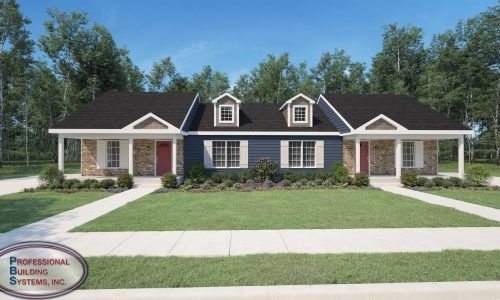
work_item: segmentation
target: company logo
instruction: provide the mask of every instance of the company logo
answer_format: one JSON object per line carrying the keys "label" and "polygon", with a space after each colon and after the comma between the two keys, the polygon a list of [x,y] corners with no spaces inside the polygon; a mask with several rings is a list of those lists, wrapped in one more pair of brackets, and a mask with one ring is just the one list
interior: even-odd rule
{"label": "company logo", "polygon": [[0,290],[10,295],[30,299],[45,299],[59,296],[70,292],[82,284],[86,278],[88,271],[86,263],[82,256],[75,251],[69,248],[59,244],[46,242],[25,242],[9,246],[0,250]]}

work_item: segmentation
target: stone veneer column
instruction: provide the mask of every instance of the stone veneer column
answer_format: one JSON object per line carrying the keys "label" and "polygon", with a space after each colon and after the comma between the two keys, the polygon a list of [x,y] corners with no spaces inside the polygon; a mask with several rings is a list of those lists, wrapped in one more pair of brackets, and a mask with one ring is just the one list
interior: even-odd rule
{"label": "stone veneer column", "polygon": [[355,173],[354,158],[354,141],[350,140],[343,140],[343,163],[345,167],[349,170],[349,174],[351,174],[351,175]]}
{"label": "stone veneer column", "polygon": [[183,139],[177,139],[176,148],[176,168],[177,176],[184,176],[184,143]]}

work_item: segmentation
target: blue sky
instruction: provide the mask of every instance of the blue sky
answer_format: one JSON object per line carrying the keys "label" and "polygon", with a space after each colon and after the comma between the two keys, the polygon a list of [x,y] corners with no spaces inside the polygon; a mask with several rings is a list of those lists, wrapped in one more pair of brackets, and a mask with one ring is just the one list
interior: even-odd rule
{"label": "blue sky", "polygon": [[228,74],[233,82],[241,74],[249,71],[269,54],[289,53],[293,63],[305,62],[311,66],[317,63],[322,53],[337,48],[345,49],[353,59],[370,65],[371,59],[381,48],[381,36],[384,25],[392,23],[415,25],[424,28],[426,44],[430,41],[432,35],[453,28],[459,19],[469,18],[496,4],[495,0],[464,0],[414,1],[406,0],[390,1],[386,0],[374,1],[317,1],[313,0],[291,1],[250,0],[246,1],[148,1],[88,0],[58,1],[54,0],[38,1],[20,1],[22,12],[33,21],[29,28],[35,40],[44,33],[43,22],[47,19],[46,8],[56,7],[65,11],[79,10],[87,13],[90,21],[102,24],[110,30],[118,46],[127,48],[133,61],[143,70],[148,71],[153,62],[170,55],[182,75],[190,75],[201,70],[202,66],[208,64]]}

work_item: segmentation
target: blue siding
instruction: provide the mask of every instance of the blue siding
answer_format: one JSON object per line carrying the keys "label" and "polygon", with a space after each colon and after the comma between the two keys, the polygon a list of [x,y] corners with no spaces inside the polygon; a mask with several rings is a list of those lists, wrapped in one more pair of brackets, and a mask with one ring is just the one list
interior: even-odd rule
{"label": "blue siding", "polygon": [[199,102],[199,97],[198,97],[194,100],[195,102],[190,113],[187,117],[186,121],[184,125],[181,129],[183,131],[187,132],[191,126],[191,125],[196,114],[199,106],[200,100]]}
{"label": "blue siding", "polygon": [[321,97],[317,104],[320,108],[326,115],[331,122],[336,126],[339,131],[339,132],[343,133],[350,132],[350,130],[348,126],[342,120]]}
{"label": "blue siding", "polygon": [[[283,169],[282,171],[296,172],[313,171],[327,171],[331,170],[331,166],[336,162],[342,162],[342,137],[338,136],[186,136],[184,139],[184,165],[186,173],[194,162],[203,162],[204,158],[203,140],[248,140],[248,164],[250,169],[258,159],[264,157],[270,157],[279,164],[280,160],[280,140],[324,140],[324,168],[301,168]],[[245,172],[249,169],[231,169],[213,169],[210,171],[225,172]]]}

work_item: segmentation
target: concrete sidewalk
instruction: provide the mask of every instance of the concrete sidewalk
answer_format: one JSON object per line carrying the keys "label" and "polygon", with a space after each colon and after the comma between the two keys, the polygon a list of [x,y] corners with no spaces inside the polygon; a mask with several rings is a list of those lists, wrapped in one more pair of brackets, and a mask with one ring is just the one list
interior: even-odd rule
{"label": "concrete sidewalk", "polygon": [[156,186],[141,187],[134,188],[127,191],[110,196],[56,215],[34,223],[21,227],[0,235],[0,248],[18,242],[32,240],[46,240],[54,238],[57,236],[67,234],[66,232],[74,228],[90,221],[130,202],[138,199],[150,193],[156,189]]}
{"label": "concrete sidewalk", "polygon": [[314,229],[292,230],[251,230],[189,231],[139,232],[108,232],[68,233],[49,236],[43,240],[61,243],[74,249],[84,256],[132,256],[136,255],[153,256],[232,256],[267,253],[271,254],[282,253],[328,254],[345,253],[379,253],[402,252],[434,252],[450,249],[485,250],[500,250],[500,227],[464,227],[462,228],[396,228],[366,229]]}
{"label": "concrete sidewalk", "polygon": [[[221,300],[239,300],[247,299],[260,300],[293,299],[324,300],[329,299],[368,300],[397,300],[401,299],[412,300],[427,300],[431,299],[452,300],[492,300],[500,298],[500,281],[467,281],[463,282],[430,282],[396,283],[352,284],[318,285],[291,285],[257,286],[208,287],[188,288],[158,288],[78,290],[59,298],[72,300],[89,299],[97,300],[106,299],[129,299],[140,300],[145,299],[188,300],[206,299]],[[6,295],[0,294],[0,299],[18,299]]]}

